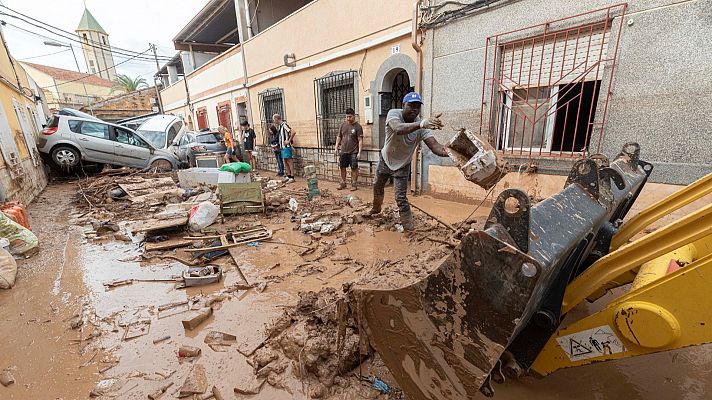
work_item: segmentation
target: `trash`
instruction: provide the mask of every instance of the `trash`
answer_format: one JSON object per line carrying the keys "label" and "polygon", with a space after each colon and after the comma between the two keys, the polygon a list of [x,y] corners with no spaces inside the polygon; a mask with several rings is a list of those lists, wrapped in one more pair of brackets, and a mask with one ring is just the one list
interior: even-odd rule
{"label": "trash", "polygon": [[357,196],[352,194],[350,194],[345,197],[345,199],[347,202],[352,208],[356,208],[362,205],[363,205],[363,201]]}
{"label": "trash", "polygon": [[207,201],[205,201],[191,208],[189,215],[189,220],[188,224],[190,229],[198,231],[207,227],[213,223],[217,218],[220,212],[220,208],[212,203]]}
{"label": "trash", "polygon": [[369,381],[374,384],[373,385],[374,389],[378,390],[383,394],[389,394],[391,391],[390,387],[384,382],[373,375],[369,378]]}
{"label": "trash", "polygon": [[38,244],[38,238],[29,230],[10,219],[5,214],[0,212],[0,237],[5,238],[10,242],[10,253],[14,255],[29,255],[29,253],[37,248]]}
{"label": "trash", "polygon": [[200,356],[201,352],[201,348],[185,345],[184,345],[179,348],[178,353],[178,357],[185,358],[189,358],[196,357]]}
{"label": "trash", "polygon": [[205,336],[204,342],[214,351],[219,352],[223,352],[228,350],[219,350],[220,347],[228,347],[235,343],[237,339],[234,335],[216,331],[211,331]]}
{"label": "trash", "polygon": [[121,187],[110,190],[109,195],[112,199],[117,200],[121,199],[127,195],[126,190],[125,192]]}
{"label": "trash", "polygon": [[185,329],[192,330],[197,327],[211,316],[213,311],[214,310],[210,307],[204,308],[200,310],[188,319],[182,321],[182,324]]}
{"label": "trash", "polygon": [[216,399],[214,400],[224,400],[224,398],[216,386],[213,386],[211,392],[212,392],[212,396]]}
{"label": "trash", "polygon": [[291,198],[290,197],[288,209],[295,213],[296,213],[298,209],[298,205],[299,206],[297,201],[295,198]]}
{"label": "trash", "polygon": [[17,264],[13,256],[4,248],[0,247],[0,289],[10,289],[15,283],[17,272]]}
{"label": "trash", "polygon": [[208,265],[210,266],[198,267],[190,267],[183,272],[183,279],[186,287],[199,286],[219,282],[222,277],[222,267],[215,265]]}
{"label": "trash", "polygon": [[147,236],[144,240],[147,242],[155,243],[162,242],[169,240],[169,236],[165,235],[153,235],[151,236]]}
{"label": "trash", "polygon": [[205,369],[201,364],[195,364],[180,389],[178,397],[185,397],[190,396],[196,394],[200,394],[204,393],[207,389],[207,379]]}
{"label": "trash", "polygon": [[0,373],[0,383],[4,386],[8,386],[14,383],[15,383],[15,379],[8,369],[6,369],[1,372]]}
{"label": "trash", "polygon": [[171,382],[162,387],[158,390],[148,395],[149,400],[157,400],[175,383]]}
{"label": "trash", "polygon": [[256,247],[260,245],[261,243],[258,241],[254,241],[256,242],[250,242],[246,244],[249,246],[251,246]]}
{"label": "trash", "polygon": [[242,162],[235,162],[231,163],[224,164],[218,169],[221,171],[225,171],[235,173],[235,174],[243,172],[250,172],[252,169],[250,164]]}
{"label": "trash", "polygon": [[150,330],[151,322],[150,320],[141,320],[130,323],[126,326],[124,334],[122,340],[128,340],[132,339],[148,334]]}
{"label": "trash", "polygon": [[153,344],[157,344],[170,339],[172,337],[169,335],[167,335],[160,338],[156,339],[153,340]]}
{"label": "trash", "polygon": [[119,390],[123,386],[123,382],[118,379],[114,378],[110,378],[99,381],[94,388],[90,391],[90,397],[100,397]]}
{"label": "trash", "polygon": [[395,224],[394,226],[397,231],[401,233],[403,233],[404,232],[404,228],[402,224]]}
{"label": "trash", "polygon": [[489,189],[499,182],[501,178],[509,172],[509,165],[486,140],[481,139],[477,134],[463,128],[448,143],[445,147],[447,153],[463,174],[466,179],[485,189]]}

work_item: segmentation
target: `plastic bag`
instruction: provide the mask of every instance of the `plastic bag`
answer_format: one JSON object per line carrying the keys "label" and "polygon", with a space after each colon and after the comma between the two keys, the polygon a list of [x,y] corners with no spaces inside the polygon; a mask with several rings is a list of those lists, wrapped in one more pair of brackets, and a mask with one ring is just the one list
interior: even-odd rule
{"label": "plastic bag", "polygon": [[10,243],[10,253],[14,255],[25,255],[34,249],[38,246],[38,239],[34,233],[13,221],[3,213],[0,212],[0,238],[6,238]]}
{"label": "plastic bag", "polygon": [[250,164],[242,162],[235,162],[231,163],[224,164],[218,169],[221,171],[225,171],[234,173],[249,172],[252,170]]}
{"label": "plastic bag", "polygon": [[14,285],[16,277],[17,271],[17,265],[15,260],[13,256],[4,248],[0,247],[0,289],[10,289]]}
{"label": "plastic bag", "polygon": [[189,220],[188,225],[191,230],[202,230],[215,222],[220,211],[219,207],[208,201],[204,201],[192,207],[189,213]]}

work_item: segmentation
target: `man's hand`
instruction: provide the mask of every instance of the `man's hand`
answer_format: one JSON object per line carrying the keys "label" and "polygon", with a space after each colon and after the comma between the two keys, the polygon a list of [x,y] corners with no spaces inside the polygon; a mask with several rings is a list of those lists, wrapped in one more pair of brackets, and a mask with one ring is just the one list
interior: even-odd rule
{"label": "man's hand", "polygon": [[420,122],[420,127],[426,129],[436,130],[437,129],[441,129],[444,125],[440,119],[439,119],[442,114],[438,114],[433,117],[431,117],[424,119]]}

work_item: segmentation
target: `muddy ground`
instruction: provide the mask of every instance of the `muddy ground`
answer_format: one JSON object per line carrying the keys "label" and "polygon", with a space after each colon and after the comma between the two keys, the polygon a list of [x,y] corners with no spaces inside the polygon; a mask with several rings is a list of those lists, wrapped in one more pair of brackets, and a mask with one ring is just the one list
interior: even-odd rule
{"label": "muddy ground", "polygon": [[[417,211],[420,238],[406,238],[388,225],[348,224],[320,241],[333,243],[333,252],[298,255],[315,242],[309,235],[292,229],[295,225],[286,209],[269,215],[229,218],[227,226],[261,223],[274,231],[274,243],[262,242],[256,246],[241,246],[231,251],[250,283],[262,283],[263,291],[244,289],[229,255],[218,262],[226,268],[225,278],[218,284],[178,290],[172,282],[138,282],[108,290],[103,283],[123,279],[164,279],[180,273],[184,266],[174,260],[140,259],[138,243],[87,234],[86,208],[77,197],[77,182],[51,184],[28,208],[33,230],[40,239],[41,253],[20,262],[16,287],[0,292],[0,369],[10,368],[17,382],[9,387],[0,387],[0,399],[85,399],[100,381],[111,386],[103,398],[141,399],[173,382],[162,398],[176,398],[181,385],[196,364],[204,366],[208,389],[215,385],[226,399],[239,398],[262,399],[309,398],[325,383],[298,377],[303,348],[313,349],[305,344],[287,368],[298,368],[266,383],[255,371],[255,359],[275,322],[300,303],[294,318],[312,318],[330,309],[331,303],[315,303],[305,306],[298,293],[333,288],[337,298],[343,285],[371,272],[380,263],[402,259],[442,244],[423,238],[444,229]],[[712,346],[700,347],[559,371],[546,379],[527,378],[495,387],[497,399],[706,399],[712,389]],[[377,358],[329,380],[332,387],[321,396],[341,399],[388,398],[357,376],[376,376],[395,389],[390,398],[400,398],[397,386]],[[411,199],[413,203],[451,224],[457,224],[469,215],[476,206],[423,196]],[[158,311],[160,304],[189,301],[197,308],[212,302],[213,315],[193,331],[183,329],[180,321],[192,313],[184,306]],[[212,330],[236,336],[235,342],[228,346],[208,346],[204,340]],[[189,361],[177,355],[182,344],[201,348],[200,356]],[[337,200],[352,192],[337,192],[333,184],[320,182],[321,187],[327,187]],[[369,202],[370,191],[364,187],[354,194]],[[474,214],[481,224],[488,210],[485,205]],[[597,303],[574,310],[582,315],[601,305]],[[123,340],[142,328],[148,333],[133,339]],[[258,394],[235,394],[234,388]],[[167,336],[171,337],[154,345],[153,341]],[[393,205],[391,190],[386,205]],[[305,186],[302,179],[291,188]]]}

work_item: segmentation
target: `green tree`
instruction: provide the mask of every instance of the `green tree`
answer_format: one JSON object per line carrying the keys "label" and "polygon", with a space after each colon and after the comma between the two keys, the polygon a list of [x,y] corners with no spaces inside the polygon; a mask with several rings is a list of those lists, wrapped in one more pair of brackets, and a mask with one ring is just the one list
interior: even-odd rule
{"label": "green tree", "polygon": [[119,74],[113,81],[112,92],[117,91],[121,91],[127,93],[131,92],[148,87],[148,84],[145,78],[139,77],[132,78],[127,75]]}

